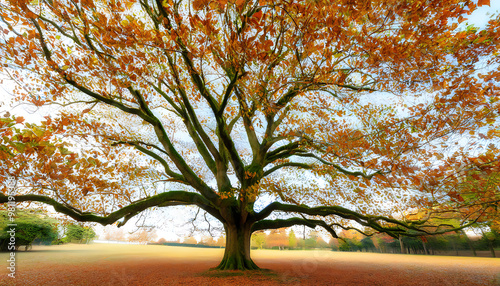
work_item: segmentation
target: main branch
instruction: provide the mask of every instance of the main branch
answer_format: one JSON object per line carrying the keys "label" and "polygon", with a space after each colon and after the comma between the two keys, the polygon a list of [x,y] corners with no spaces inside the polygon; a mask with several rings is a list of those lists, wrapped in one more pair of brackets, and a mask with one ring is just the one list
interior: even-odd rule
{"label": "main branch", "polygon": [[170,191],[146,198],[132,203],[106,216],[99,216],[89,212],[82,212],[73,207],[61,203],[47,196],[30,194],[26,195],[6,196],[0,192],[0,203],[17,202],[39,202],[53,206],[56,211],[67,215],[78,221],[95,222],[105,225],[111,224],[122,218],[126,220],[139,213],[151,207],[167,205],[174,202],[178,205],[196,205],[209,213],[218,219],[222,220],[217,210],[209,204],[211,203],[199,194],[183,191]]}
{"label": "main branch", "polygon": [[274,202],[255,215],[255,220],[258,221],[255,225],[255,230],[263,229],[267,226],[272,228],[279,227],[291,226],[295,224],[306,225],[308,226],[314,224],[323,227],[328,230],[328,228],[332,228],[322,221],[295,218],[287,220],[278,220],[270,221],[264,219],[274,212],[278,211],[288,213],[297,213],[302,215],[321,216],[325,217],[330,216],[336,216],[356,222],[363,226],[369,227],[378,232],[386,233],[391,236],[397,238],[401,235],[408,236],[419,236],[427,234],[440,234],[463,229],[472,225],[480,218],[480,215],[466,223],[457,227],[447,224],[434,225],[426,224],[429,219],[408,222],[383,216],[364,215],[340,206],[331,206],[309,207],[305,205],[297,205],[285,204],[278,202]]}

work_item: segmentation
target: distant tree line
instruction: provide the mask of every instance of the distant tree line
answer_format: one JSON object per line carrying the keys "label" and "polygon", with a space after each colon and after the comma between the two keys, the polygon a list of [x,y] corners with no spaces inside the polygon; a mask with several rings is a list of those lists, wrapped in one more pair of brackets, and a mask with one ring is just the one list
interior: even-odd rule
{"label": "distant tree line", "polygon": [[452,232],[439,235],[415,237],[402,237],[399,239],[395,239],[387,235],[381,234],[376,234],[370,237],[364,236],[357,232],[353,231],[343,231],[341,234],[342,239],[332,239],[329,244],[333,250],[342,251],[358,251],[369,252],[392,253],[423,254],[431,255],[447,253],[459,255],[459,252],[467,251],[471,251],[474,256],[477,256],[477,251],[489,251],[492,257],[496,257],[494,250],[500,248],[500,233],[495,229],[482,230],[478,229],[482,235],[477,239],[470,239],[465,232]]}
{"label": "distant tree line", "polygon": [[157,244],[171,246],[193,247],[212,248],[224,248],[225,244],[225,236],[221,236],[216,239],[210,236],[203,236],[200,241],[196,240],[193,236],[188,236],[182,240],[178,239],[175,241],[168,241],[164,238],[160,238],[156,243],[149,243],[152,244]]}
{"label": "distant tree line", "polygon": [[153,243],[153,245],[156,240],[158,235],[156,229],[153,227],[138,227],[135,231],[129,232],[122,228],[119,228],[114,225],[110,225],[105,227],[103,231],[100,235],[99,239],[110,241],[114,241],[129,242],[138,243],[142,244]]}
{"label": "distant tree line", "polygon": [[[449,254],[462,255],[466,251],[472,253],[475,257],[478,251],[489,251],[495,258],[495,249],[500,248],[500,233],[496,229],[480,228],[475,229],[482,235],[474,239],[469,238],[463,231],[447,233],[439,235],[416,237],[401,237],[401,239],[395,239],[385,234],[376,234],[372,236],[365,236],[353,230],[339,232],[340,239],[331,238],[327,243],[318,231],[311,231],[305,236],[303,232],[299,235],[292,229],[281,228],[265,232],[260,230],[251,235],[251,249],[260,249],[298,250],[307,249],[330,249],[334,251],[368,252],[391,253],[424,254],[430,255],[441,254]],[[191,236],[182,240],[168,241],[163,238],[159,239],[155,244],[174,246],[207,247],[224,247],[225,237],[214,238],[206,235],[199,241]]]}
{"label": "distant tree line", "polygon": [[414,237],[401,237],[401,239],[395,239],[385,234],[376,234],[372,236],[365,236],[353,230],[340,232],[340,239],[331,238],[328,243],[315,231],[311,231],[304,239],[304,236],[297,236],[293,230],[286,231],[284,228],[273,230],[267,233],[262,231],[254,233],[252,236],[251,245],[253,249],[315,249],[330,248],[335,251],[371,252],[388,253],[425,254],[431,255],[447,253],[459,255],[465,251],[471,251],[475,257],[478,251],[489,251],[492,257],[496,257],[495,250],[500,248],[500,234],[497,229],[479,228],[475,229],[482,235],[475,239],[469,238],[463,231],[446,233],[441,235]]}
{"label": "distant tree line", "polygon": [[309,232],[308,237],[301,236],[303,237],[298,236],[292,229],[287,233],[285,228],[271,230],[269,233],[262,231],[255,232],[252,236],[251,241],[251,247],[254,249],[281,249],[279,250],[288,249],[292,250],[295,249],[308,249],[325,248],[329,248],[329,244],[319,235],[319,232],[313,231]]}

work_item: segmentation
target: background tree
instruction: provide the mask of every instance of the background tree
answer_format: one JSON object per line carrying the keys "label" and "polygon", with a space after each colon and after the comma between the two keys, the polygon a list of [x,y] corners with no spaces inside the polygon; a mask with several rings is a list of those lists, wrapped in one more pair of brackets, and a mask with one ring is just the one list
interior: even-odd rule
{"label": "background tree", "polygon": [[203,236],[201,239],[200,244],[203,245],[211,246],[215,246],[216,242],[216,240],[211,236]]}
{"label": "background tree", "polygon": [[183,244],[189,244],[194,245],[198,244],[198,242],[194,237],[190,236],[185,238],[184,237]]}
{"label": "background tree", "polygon": [[279,228],[281,229],[273,229],[266,238],[266,246],[272,248],[277,248],[281,250],[283,249],[289,245],[289,241],[288,236],[285,229],[283,228]]}
{"label": "background tree", "polygon": [[[404,209],[429,208],[429,218],[451,211],[464,212],[462,228],[492,213],[498,198],[483,192],[474,200],[466,200],[455,188],[461,181],[457,169],[471,165],[483,146],[498,139],[499,94],[494,82],[499,76],[498,38],[500,21],[494,17],[484,29],[459,26],[476,6],[472,1],[325,1],[289,0],[209,1],[205,0],[45,1],[0,1],[2,27],[0,45],[1,71],[18,84],[14,92],[16,102],[29,102],[42,108],[57,106],[58,118],[45,120],[44,126],[58,126],[54,141],[73,138],[92,144],[80,156],[60,148],[51,157],[35,148],[21,161],[27,150],[14,146],[0,172],[18,180],[16,202],[32,201],[47,204],[77,220],[120,225],[148,208],[195,204],[223,224],[226,236],[225,253],[218,269],[257,269],[250,257],[250,238],[253,231],[301,225],[324,228],[335,238],[337,228],[351,221],[395,237],[447,232],[455,227],[426,224],[427,218],[415,221],[405,217]],[[482,162],[498,173],[498,149],[493,144]],[[0,202],[8,202],[9,190],[4,187]],[[467,145],[450,148],[461,139],[469,140]],[[41,163],[37,156],[47,156],[49,164]],[[111,168],[107,163],[123,164],[123,168]],[[7,134],[7,142],[20,140]],[[11,126],[0,130],[9,134]]]}
{"label": "background tree", "polygon": [[[57,227],[59,223],[57,220],[48,217],[39,213],[17,211],[15,221],[15,250],[24,245],[26,250],[27,250],[36,239],[41,244],[47,244],[49,245],[58,238],[58,231]],[[10,235],[7,231],[11,230],[13,227],[6,225],[10,223],[8,213],[3,210],[0,214],[0,250],[5,251],[12,251],[9,249]]]}
{"label": "background tree", "polygon": [[257,231],[252,234],[251,241],[251,245],[258,249],[267,248],[267,235],[265,232],[261,231]]}
{"label": "background tree", "polygon": [[483,249],[488,249],[493,257],[496,257],[495,248],[499,247],[500,245],[500,234],[496,228],[491,228],[490,226],[490,231],[484,229],[488,227],[488,225],[482,225],[482,227],[479,227],[480,231],[482,235],[480,240],[479,241],[479,247]]}
{"label": "background tree", "polygon": [[386,234],[375,234],[372,239],[376,248],[378,248],[380,252],[385,253],[390,253],[394,252],[394,247],[396,247],[396,249],[400,249],[399,244],[395,245],[396,241],[394,238]]}
{"label": "background tree", "polygon": [[331,249],[335,251],[339,250],[339,239],[331,237],[329,242],[328,244]]}
{"label": "background tree", "polygon": [[318,245],[318,239],[319,237],[317,232],[316,231],[313,231],[309,232],[308,236],[305,241],[305,248],[313,249],[317,247]]}
{"label": "background tree", "polygon": [[297,242],[298,244],[297,238],[294,231],[291,229],[288,235],[289,240],[289,244],[288,245],[290,249],[293,249],[297,247]]}
{"label": "background tree", "polygon": [[125,231],[122,229],[117,229],[110,227],[106,227],[104,230],[103,234],[103,238],[108,241],[124,241],[126,240],[125,235],[126,237]]}
{"label": "background tree", "polygon": [[83,226],[76,224],[70,224],[66,226],[64,241],[69,242],[87,243],[97,236],[96,235],[96,234],[92,227],[88,226]]}
{"label": "background tree", "polygon": [[216,246],[221,247],[225,247],[226,237],[224,236],[220,236],[216,241],[215,247]]}
{"label": "background tree", "polygon": [[149,242],[153,242],[156,239],[157,235],[156,230],[152,229],[146,229],[142,228],[128,236],[128,240],[134,242],[144,243],[145,244]]}
{"label": "background tree", "polygon": [[362,249],[366,251],[374,252],[375,250],[375,246],[371,237],[364,237],[364,238],[360,240],[361,246]]}
{"label": "background tree", "polygon": [[328,248],[328,243],[322,238],[324,237],[318,236],[316,242],[318,248]]}

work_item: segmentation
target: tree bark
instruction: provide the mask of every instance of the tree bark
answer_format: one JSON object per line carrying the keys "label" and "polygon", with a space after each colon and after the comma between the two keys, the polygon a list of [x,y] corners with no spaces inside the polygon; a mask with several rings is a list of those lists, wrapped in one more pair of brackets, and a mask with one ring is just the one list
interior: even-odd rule
{"label": "tree bark", "polygon": [[252,225],[246,224],[240,226],[225,224],[226,236],[226,243],[224,256],[220,264],[213,269],[220,270],[255,270],[260,268],[252,261],[250,254],[251,226]]}
{"label": "tree bark", "polygon": [[429,254],[427,249],[426,246],[425,242],[423,240],[422,243],[423,247],[424,255],[428,255]]}
{"label": "tree bark", "polygon": [[458,255],[457,242],[458,238],[456,237],[455,241],[452,242],[452,244],[456,254],[457,257]]}
{"label": "tree bark", "polygon": [[401,253],[404,254],[406,254],[406,250],[404,246],[403,239],[402,241],[402,236],[399,236],[399,240],[401,249]]}
{"label": "tree bark", "polygon": [[492,241],[489,239],[488,240],[490,251],[492,255],[492,257],[496,257],[495,251],[493,245]]}
{"label": "tree bark", "polygon": [[466,231],[461,230],[462,235],[464,235],[464,237],[473,253],[474,256],[477,256],[477,254],[472,242],[465,232]]}
{"label": "tree bark", "polygon": [[486,239],[487,239],[490,251],[492,255],[492,257],[496,257],[494,248],[493,247],[492,241],[489,239],[485,232],[481,229],[482,235],[483,233],[483,238]]}

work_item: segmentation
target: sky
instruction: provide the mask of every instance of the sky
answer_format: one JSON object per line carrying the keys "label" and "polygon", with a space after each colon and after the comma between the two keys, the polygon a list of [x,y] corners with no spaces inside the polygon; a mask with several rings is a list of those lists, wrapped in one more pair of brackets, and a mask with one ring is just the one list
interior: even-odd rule
{"label": "sky", "polygon": [[493,0],[490,2],[490,6],[484,6],[480,7],[470,15],[466,21],[465,22],[469,23],[481,28],[486,26],[489,18],[491,18],[486,14],[493,14],[493,13],[497,14],[500,10],[500,0]]}

